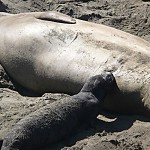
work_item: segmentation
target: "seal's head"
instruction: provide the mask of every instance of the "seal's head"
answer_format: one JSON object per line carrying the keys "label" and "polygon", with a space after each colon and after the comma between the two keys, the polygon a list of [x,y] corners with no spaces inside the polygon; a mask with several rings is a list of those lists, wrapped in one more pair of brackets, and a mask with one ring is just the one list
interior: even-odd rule
{"label": "seal's head", "polygon": [[81,90],[81,92],[90,92],[98,99],[103,99],[106,95],[106,94],[112,90],[116,87],[117,87],[115,78],[114,77],[112,73],[108,72],[103,72],[102,74],[94,76],[88,79],[87,82],[86,82]]}

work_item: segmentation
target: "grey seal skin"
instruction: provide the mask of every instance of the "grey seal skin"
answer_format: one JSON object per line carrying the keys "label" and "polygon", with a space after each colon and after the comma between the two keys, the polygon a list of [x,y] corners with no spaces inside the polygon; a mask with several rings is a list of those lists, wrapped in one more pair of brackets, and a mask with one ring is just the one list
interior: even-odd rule
{"label": "grey seal skin", "polygon": [[0,62],[3,67],[10,76],[13,79],[18,83],[28,89],[41,94],[47,92],[58,92],[72,94],[78,93],[87,79],[92,76],[99,74],[104,70],[112,72],[115,77],[119,90],[113,93],[105,99],[105,109],[121,113],[136,114],[142,114],[150,116],[150,71],[150,43],[140,38],[116,29],[102,25],[71,18],[71,17],[58,13],[57,14],[49,12],[38,12],[36,13],[30,13],[11,15],[5,15],[0,18],[0,29],[1,33],[0,40]]}
{"label": "grey seal skin", "polygon": [[46,106],[38,110],[27,116],[18,122],[6,136],[3,141],[2,150],[34,150],[39,149],[47,145],[53,144],[67,137],[72,133],[83,123],[87,123],[96,118],[97,115],[99,114],[103,107],[103,103],[104,99],[108,92],[115,88],[116,88],[116,84],[115,79],[111,73],[103,73],[103,74],[92,77],[86,82],[81,90],[78,94],[66,99],[62,99]]}

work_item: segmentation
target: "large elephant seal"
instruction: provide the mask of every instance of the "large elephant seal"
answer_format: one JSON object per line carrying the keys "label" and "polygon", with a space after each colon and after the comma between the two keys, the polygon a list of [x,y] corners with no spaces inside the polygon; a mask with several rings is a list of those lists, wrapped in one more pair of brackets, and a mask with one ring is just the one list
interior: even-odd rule
{"label": "large elephant seal", "polygon": [[49,145],[59,141],[65,138],[75,131],[82,123],[88,123],[98,115],[102,109],[104,99],[107,93],[117,86],[114,78],[111,73],[103,73],[103,74],[95,76],[89,79],[85,84],[79,93],[71,98],[62,99],[46,106],[34,112],[28,116],[18,122],[6,136],[3,141],[2,150],[18,150],[34,150],[39,149],[49,144]]}
{"label": "large elephant seal", "polygon": [[[88,22],[76,19],[75,21],[61,14],[57,13],[58,19],[47,19],[51,17],[50,12],[44,13],[40,12],[38,13],[30,13],[4,16],[0,18],[0,28],[1,32],[0,41],[0,62],[10,76],[21,85],[38,93],[51,92],[60,92],[72,94],[78,93],[87,79],[91,76],[101,73],[102,70],[111,71],[114,75],[120,91],[116,91],[105,100],[105,108],[112,111],[127,113],[145,114],[150,116],[150,72],[150,43],[140,38],[116,29],[102,25]],[[66,20],[66,22],[60,20]]]}

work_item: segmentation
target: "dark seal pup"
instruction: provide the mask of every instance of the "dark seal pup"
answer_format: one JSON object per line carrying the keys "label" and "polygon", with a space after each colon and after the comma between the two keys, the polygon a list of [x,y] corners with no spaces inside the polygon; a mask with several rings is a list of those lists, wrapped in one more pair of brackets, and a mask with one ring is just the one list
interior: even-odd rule
{"label": "dark seal pup", "polygon": [[48,105],[36,111],[18,122],[14,127],[7,135],[4,139],[3,145],[2,146],[2,150],[29,150],[40,149],[48,144],[52,144],[61,140],[65,138],[75,131],[82,123],[86,123],[95,118],[99,114],[102,109],[104,99],[107,94],[110,90],[114,88],[116,81],[111,73],[103,73],[103,74],[95,76],[89,79],[84,85],[80,92],[76,95],[72,96],[72,98],[63,99]]}

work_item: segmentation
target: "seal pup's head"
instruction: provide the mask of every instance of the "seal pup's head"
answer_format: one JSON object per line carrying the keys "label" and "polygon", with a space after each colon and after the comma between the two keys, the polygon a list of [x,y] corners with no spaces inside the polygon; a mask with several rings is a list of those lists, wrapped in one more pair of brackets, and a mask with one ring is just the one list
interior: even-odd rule
{"label": "seal pup's head", "polygon": [[81,92],[90,92],[99,100],[104,98],[107,94],[109,92],[116,86],[117,87],[116,81],[115,78],[112,73],[108,72],[103,72],[103,73],[92,77],[88,79],[81,90]]}
{"label": "seal pup's head", "polygon": [[73,99],[77,100],[77,102],[81,103],[82,101],[82,107],[80,107],[80,109],[78,117],[81,122],[87,122],[96,118],[98,114],[100,114],[103,109],[104,103],[104,99],[107,95],[109,92],[113,91],[113,89],[117,87],[115,79],[112,73],[108,72],[104,72],[98,75],[94,76],[93,76],[87,80],[83,86],[83,87],[80,92],[76,95],[72,96]]}

